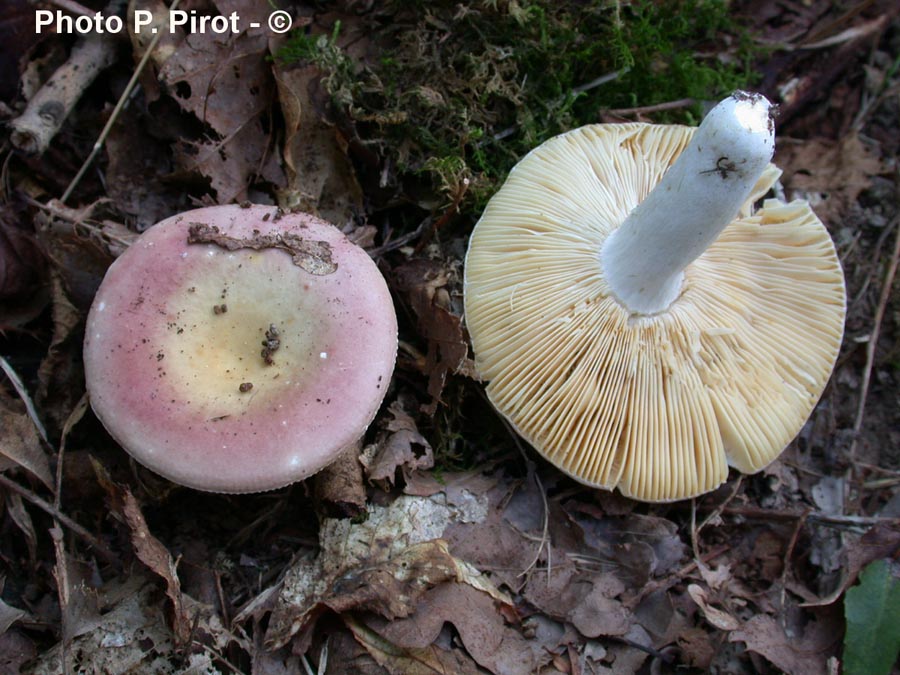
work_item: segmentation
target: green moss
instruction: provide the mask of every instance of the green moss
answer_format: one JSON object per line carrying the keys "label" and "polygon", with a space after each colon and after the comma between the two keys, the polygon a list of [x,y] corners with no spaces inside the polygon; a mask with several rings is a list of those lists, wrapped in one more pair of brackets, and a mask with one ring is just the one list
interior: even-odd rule
{"label": "green moss", "polygon": [[277,57],[285,62],[307,61],[318,64],[333,100],[350,118],[362,140],[380,157],[387,182],[403,194],[426,185],[440,199],[416,197],[422,204],[448,204],[468,181],[463,207],[477,214],[516,161],[535,145],[563,131],[599,120],[603,110],[652,105],[691,97],[698,103],[655,117],[661,121],[696,123],[701,113],[700,101],[713,100],[753,83],[752,49],[722,0],[684,0],[621,2],[570,0],[488,0],[463,4],[455,1],[439,0],[427,3],[396,2],[369,17],[366,33],[373,40],[368,61],[354,62],[339,48],[339,25],[327,36],[294,35]]}

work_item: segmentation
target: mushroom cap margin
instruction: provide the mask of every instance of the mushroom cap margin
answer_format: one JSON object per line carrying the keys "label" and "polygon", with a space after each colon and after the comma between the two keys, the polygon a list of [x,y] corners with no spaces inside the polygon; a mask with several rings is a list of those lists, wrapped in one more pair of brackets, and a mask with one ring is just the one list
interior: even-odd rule
{"label": "mushroom cap margin", "polygon": [[[393,370],[397,345],[397,322],[387,284],[371,258],[330,224],[307,214],[277,215],[275,207],[231,205],[198,209],[170,217],[147,230],[109,269],[88,315],[84,350],[86,379],[93,409],[113,438],[142,464],[177,483],[202,490],[231,493],[254,492],[278,488],[311,475],[329,463],[341,449],[362,435],[380,406]],[[309,241],[324,242],[338,267],[333,273],[316,276],[295,265],[286,251],[273,248],[226,250],[214,244],[187,244],[188,227],[196,223],[218,226],[223,234],[240,238],[290,232]],[[281,349],[274,353],[274,366],[264,365],[260,344],[272,323],[281,329]],[[246,378],[253,386],[247,393],[238,389]],[[227,307],[220,315],[215,309],[217,302]]]}

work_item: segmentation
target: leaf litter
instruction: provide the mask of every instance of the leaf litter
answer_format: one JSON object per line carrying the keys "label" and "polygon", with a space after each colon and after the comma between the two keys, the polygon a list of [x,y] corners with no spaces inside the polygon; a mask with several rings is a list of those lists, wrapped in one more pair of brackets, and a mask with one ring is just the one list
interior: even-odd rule
{"label": "leaf litter", "polygon": [[[487,187],[536,131],[572,125],[593,104],[590,121],[609,118],[600,84],[573,100],[550,94],[538,59],[553,56],[534,36],[571,41],[579,86],[604,75],[583,70],[591,51],[573,23],[580,3],[441,3],[421,11],[384,2],[342,2],[325,12],[313,3],[293,3],[296,33],[277,39],[260,29],[229,36],[168,33],[157,42],[128,106],[117,118],[98,162],[63,204],[60,200],[121,87],[151,44],[131,32],[132,59],[120,57],[84,95],[41,159],[4,151],[4,202],[0,216],[0,329],[4,356],[24,385],[0,384],[0,462],[4,533],[0,563],[0,654],[12,672],[441,673],[834,672],[854,647],[844,647],[843,603],[864,570],[896,557],[900,546],[900,473],[896,295],[881,293],[896,229],[897,8],[880,1],[842,15],[825,2],[786,3],[733,3],[758,41],[789,46],[758,62],[762,88],[785,104],[778,152],[786,195],[810,197],[836,238],[850,289],[847,336],[832,384],[798,439],[774,465],[690,504],[644,505],[581,487],[518,447],[481,395],[465,333],[460,275],[466,240]],[[84,407],[80,344],[84,315],[107,265],[148,225],[193,203],[224,203],[246,199],[317,212],[372,252],[390,282],[401,316],[401,355],[390,393],[345,476],[357,496],[341,518],[317,504],[315,480],[266,495],[197,495],[173,486],[128,461]],[[6,93],[0,115],[12,119],[67,53],[54,37],[31,40],[0,44],[0,65],[16,64],[21,87]],[[185,8],[265,21],[269,7],[249,0],[190,0]],[[737,56],[737,35],[695,44],[693,58],[727,61]],[[654,116],[659,100],[636,93],[641,80],[630,78],[636,113],[626,111],[620,87],[607,105],[622,115]],[[882,297],[884,321],[870,366],[862,353]],[[316,57],[286,62],[284,50],[299,34]],[[525,55],[546,107],[538,111],[517,47]],[[450,50],[480,32],[478,50],[468,57]],[[626,29],[644,5],[635,2],[616,17]],[[401,47],[409,27],[425,27],[411,48]],[[152,0],[133,0],[130,10],[162,6]],[[851,438],[866,394],[865,424]],[[45,423],[50,443],[42,442],[33,418]],[[594,9],[584,27],[611,18]],[[510,40],[503,27],[520,26],[521,40]]]}

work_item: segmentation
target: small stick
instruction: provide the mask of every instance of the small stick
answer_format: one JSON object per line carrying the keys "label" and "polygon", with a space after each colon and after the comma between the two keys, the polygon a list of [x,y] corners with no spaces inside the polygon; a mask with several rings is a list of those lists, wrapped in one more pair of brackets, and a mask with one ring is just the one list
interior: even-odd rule
{"label": "small stick", "polygon": [[90,34],[77,42],[73,48],[68,60],[58,69],[30,100],[23,114],[10,122],[11,131],[10,140],[15,147],[28,154],[40,156],[45,152],[81,96],[102,70],[110,66],[115,58],[115,40],[108,35]]}
{"label": "small stick", "polygon": [[609,109],[604,111],[606,114],[618,116],[641,115],[687,107],[695,104],[696,100],[692,98],[686,98],[677,100],[665,102],[658,104],[646,106],[627,108]]}
{"label": "small stick", "polygon": [[780,581],[780,601],[782,617],[784,619],[784,612],[786,597],[786,589],[787,579],[790,567],[790,562],[800,534],[812,509],[806,509],[797,521],[787,547],[784,557],[783,568]]}
{"label": "small stick", "polygon": [[30,396],[21,379],[16,372],[4,357],[0,355],[0,368],[6,375],[12,384],[26,408],[28,415],[38,432],[42,441],[49,447],[50,444],[46,430],[38,415]]}
{"label": "small stick", "polygon": [[87,542],[96,552],[99,556],[108,562],[118,563],[118,557],[99,540],[82,526],[53,506],[16,482],[0,473],[0,485],[14,492],[52,516],[63,525]]}
{"label": "small stick", "polygon": [[174,0],[171,5],[167,16],[159,30],[152,39],[120,97],[107,122],[94,145],[90,154],[68,186],[60,199],[60,203],[65,203],[72,193],[101,149],[113,126],[131,96],[140,76],[163,34],[172,11],[176,9],[179,4],[180,0]]}
{"label": "small stick", "polygon": [[637,607],[644,598],[660,590],[666,590],[677,583],[692,572],[699,567],[698,562],[705,564],[719,557],[732,549],[730,545],[722,545],[708,552],[699,558],[696,558],[672,574],[660,579],[656,579],[649,582],[643,587],[637,595],[625,601],[625,606],[632,610]]}
{"label": "small stick", "polygon": [[865,411],[866,401],[871,380],[871,376],[874,364],[875,353],[885,312],[890,296],[900,257],[900,227],[898,227],[893,250],[886,273],[879,300],[873,320],[873,324],[866,350],[866,361],[861,382],[859,400],[853,430],[853,436],[849,452],[849,460],[852,467],[855,463],[859,435],[862,428]]}
{"label": "small stick", "polygon": [[725,514],[757,520],[790,521],[805,518],[809,521],[815,522],[825,525],[829,525],[849,527],[867,527],[882,524],[900,525],[900,518],[894,517],[840,515],[842,514],[829,514],[813,511],[775,511],[759,507],[741,507],[735,506],[724,509]]}

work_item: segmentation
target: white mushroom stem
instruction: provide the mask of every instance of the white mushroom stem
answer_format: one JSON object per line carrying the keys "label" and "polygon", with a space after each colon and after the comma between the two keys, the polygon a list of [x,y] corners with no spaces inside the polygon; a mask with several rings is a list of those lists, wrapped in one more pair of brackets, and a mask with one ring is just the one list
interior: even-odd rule
{"label": "white mushroom stem", "polygon": [[659,183],[640,204],[633,209],[619,228],[608,237],[600,252],[600,264],[614,296],[633,313],[647,315],[665,311],[680,294],[685,268],[705,251],[737,214],[770,161],[774,151],[774,127],[770,113],[771,103],[761,95],[737,92],[711,110],[696,131],[692,140]]}

